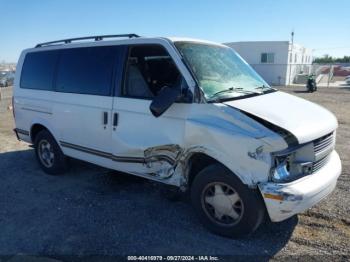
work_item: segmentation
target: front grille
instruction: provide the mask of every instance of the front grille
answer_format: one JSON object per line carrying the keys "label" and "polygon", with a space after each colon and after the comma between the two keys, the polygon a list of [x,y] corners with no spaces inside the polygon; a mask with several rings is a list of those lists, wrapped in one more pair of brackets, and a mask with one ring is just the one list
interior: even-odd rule
{"label": "front grille", "polygon": [[312,173],[317,172],[319,170],[328,162],[330,156],[328,153],[328,155],[314,162],[313,163],[312,169]]}
{"label": "front grille", "polygon": [[324,165],[326,165],[329,159],[330,155],[334,148],[335,139],[334,138],[334,134],[333,132],[331,133],[326,135],[318,139],[314,140],[314,144],[315,162],[313,162],[312,169],[312,173],[316,172],[321,169]]}
{"label": "front grille", "polygon": [[334,140],[334,136],[333,133],[328,134],[320,138],[315,140],[314,143],[314,151],[316,155],[328,149],[333,147]]}

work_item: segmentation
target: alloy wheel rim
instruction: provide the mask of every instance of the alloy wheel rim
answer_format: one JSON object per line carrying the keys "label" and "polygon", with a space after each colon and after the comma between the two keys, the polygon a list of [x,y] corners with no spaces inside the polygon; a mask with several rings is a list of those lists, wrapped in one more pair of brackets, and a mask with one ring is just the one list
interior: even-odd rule
{"label": "alloy wheel rim", "polygon": [[238,193],[234,189],[234,188],[227,184],[222,182],[214,182],[210,183],[203,189],[201,198],[202,206],[206,214],[212,221],[221,225],[228,226],[232,226],[238,223],[241,219],[243,215],[244,211],[244,206],[242,201]]}
{"label": "alloy wheel rim", "polygon": [[54,155],[53,148],[50,143],[46,140],[41,140],[38,146],[38,154],[41,162],[45,167],[50,168],[53,166],[54,160]]}

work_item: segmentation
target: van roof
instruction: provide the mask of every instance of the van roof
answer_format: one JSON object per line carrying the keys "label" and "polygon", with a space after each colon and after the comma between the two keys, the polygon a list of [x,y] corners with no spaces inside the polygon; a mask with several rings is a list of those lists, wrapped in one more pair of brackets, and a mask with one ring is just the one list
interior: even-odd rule
{"label": "van roof", "polygon": [[139,35],[135,34],[119,34],[117,35],[109,35],[91,36],[85,37],[71,38],[53,41],[48,42],[40,43],[35,46],[36,48],[50,45],[55,44],[68,44],[73,42],[74,41],[78,41],[89,40],[100,41],[107,38],[136,38],[140,37]]}
{"label": "van roof", "polygon": [[109,35],[93,36],[73,38],[64,39],[60,40],[41,43],[37,44],[34,48],[50,47],[54,47],[69,46],[77,44],[89,43],[91,44],[95,42],[101,42],[105,43],[116,42],[122,42],[127,41],[129,44],[134,38],[136,43],[140,41],[135,39],[145,39],[150,40],[166,39],[172,42],[177,42],[181,41],[190,42],[194,42],[207,44],[223,46],[221,44],[205,40],[196,39],[192,38],[180,37],[142,37],[136,34],[120,34],[118,35]]}

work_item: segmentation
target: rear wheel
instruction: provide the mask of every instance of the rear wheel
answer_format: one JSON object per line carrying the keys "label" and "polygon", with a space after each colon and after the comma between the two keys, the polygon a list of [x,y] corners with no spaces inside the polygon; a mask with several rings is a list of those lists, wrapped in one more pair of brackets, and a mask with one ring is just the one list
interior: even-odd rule
{"label": "rear wheel", "polygon": [[38,162],[42,169],[47,173],[52,175],[56,175],[64,173],[67,169],[67,159],[52,135],[46,130],[41,130],[36,136],[34,144],[35,146],[35,151]]}
{"label": "rear wheel", "polygon": [[203,169],[194,179],[191,189],[191,197],[193,205],[201,221],[208,229],[217,234],[229,237],[238,237],[252,233],[256,230],[263,220],[265,211],[263,203],[258,191],[247,188],[237,177],[224,167],[218,164],[214,164]]}

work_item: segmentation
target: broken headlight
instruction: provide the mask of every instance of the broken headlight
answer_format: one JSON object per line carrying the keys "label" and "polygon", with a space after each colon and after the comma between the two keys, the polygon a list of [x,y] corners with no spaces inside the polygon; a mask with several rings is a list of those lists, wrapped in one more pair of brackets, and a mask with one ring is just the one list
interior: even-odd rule
{"label": "broken headlight", "polygon": [[275,164],[273,168],[271,170],[271,180],[274,182],[285,182],[289,180],[290,180],[290,175],[291,159],[291,155],[287,155],[285,156],[277,156],[274,158],[275,162]]}
{"label": "broken headlight", "polygon": [[312,174],[313,170],[314,154],[313,143],[308,143],[310,144],[305,145],[287,153],[281,155],[277,155],[273,156],[274,164],[272,170],[271,168],[270,180],[274,182],[289,182],[300,178],[304,176]]}

